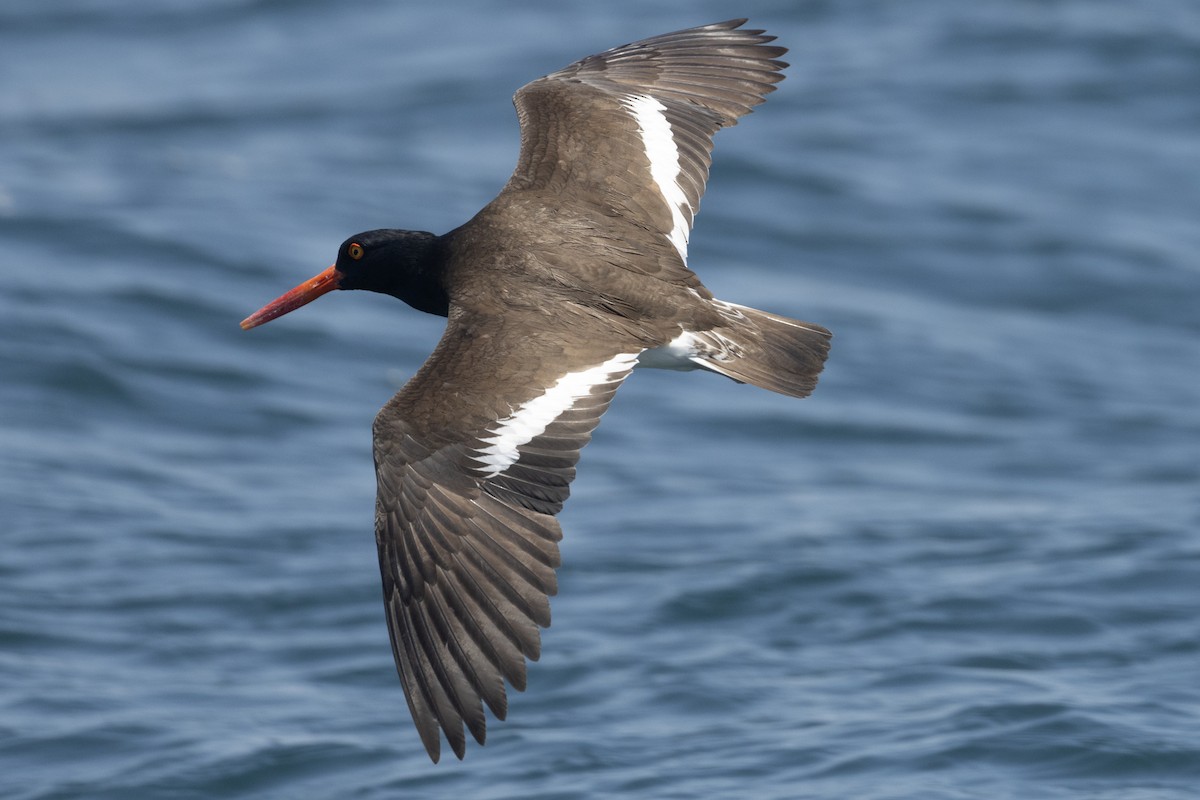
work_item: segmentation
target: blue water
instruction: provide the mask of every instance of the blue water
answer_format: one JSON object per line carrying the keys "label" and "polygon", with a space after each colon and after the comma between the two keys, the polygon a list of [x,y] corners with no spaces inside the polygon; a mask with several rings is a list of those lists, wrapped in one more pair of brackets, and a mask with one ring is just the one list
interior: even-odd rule
{"label": "blue water", "polygon": [[[1195,798],[1200,791],[1200,7],[1193,0],[827,1],[664,2],[403,4],[369,0],[5,0],[0,26],[0,798],[920,798]],[[543,657],[484,747],[432,766],[417,740],[390,660],[372,539],[371,417],[432,349],[442,325],[383,296],[344,292],[248,334],[236,323],[259,305],[327,266],[344,235],[384,225],[447,231],[491,199],[514,166],[518,132],[509,97],[521,83],[609,45],[741,14],[791,47],[789,78],[758,112],[718,138],[713,176],[691,247],[692,263],[719,296],[828,325],[837,335],[817,394],[799,402],[702,374],[638,373],[626,385],[586,454],[564,522],[563,567]]]}

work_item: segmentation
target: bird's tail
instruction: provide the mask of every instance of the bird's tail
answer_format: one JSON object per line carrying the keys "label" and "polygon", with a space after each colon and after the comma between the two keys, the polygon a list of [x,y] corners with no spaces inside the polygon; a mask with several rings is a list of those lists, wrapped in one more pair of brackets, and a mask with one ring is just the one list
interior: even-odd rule
{"label": "bird's tail", "polygon": [[703,345],[692,358],[693,362],[706,369],[719,373],[739,382],[748,383],[786,395],[804,397],[812,393],[829,351],[832,334],[822,326],[792,319],[755,309],[721,301],[714,301],[729,324],[693,335]]}

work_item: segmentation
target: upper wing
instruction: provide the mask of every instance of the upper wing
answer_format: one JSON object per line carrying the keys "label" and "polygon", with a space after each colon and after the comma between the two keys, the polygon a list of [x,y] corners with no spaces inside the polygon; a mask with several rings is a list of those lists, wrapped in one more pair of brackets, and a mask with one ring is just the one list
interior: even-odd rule
{"label": "upper wing", "polygon": [[775,59],[787,50],[764,44],[775,39],[759,30],[737,30],[746,20],[733,20],[654,37],[594,55],[526,85],[513,97],[521,125],[521,149],[518,165],[505,191],[544,190],[595,204],[613,216],[625,217],[666,237],[686,265],[688,236],[708,178],[713,135],[719,128],[733,124],[773,91],[785,64]]}
{"label": "upper wing", "polygon": [[378,415],[373,431],[378,486],[376,532],[388,626],[397,667],[408,704],[424,745],[435,762],[440,754],[439,726],[459,759],[465,752],[464,724],[480,744],[485,738],[484,702],[499,720],[506,715],[505,679],[519,691],[525,687],[525,658],[537,659],[541,647],[538,626],[550,625],[548,596],[555,594],[560,528],[554,517],[566,499],[579,454],[642,348],[632,342],[624,345],[581,326],[548,334],[514,333],[510,318],[489,321],[487,336],[477,336],[453,309],[445,335],[426,364]]}

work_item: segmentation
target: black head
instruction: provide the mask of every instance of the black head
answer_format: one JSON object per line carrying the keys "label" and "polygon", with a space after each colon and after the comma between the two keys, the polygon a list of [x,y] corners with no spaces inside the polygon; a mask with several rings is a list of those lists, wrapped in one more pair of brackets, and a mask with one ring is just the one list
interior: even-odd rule
{"label": "black head", "polygon": [[379,292],[397,297],[416,309],[441,316],[448,315],[448,298],[442,283],[442,266],[438,236],[426,232],[383,229],[365,232],[349,238],[340,246],[335,264],[323,272],[260,309],[241,323],[244,330],[255,327],[298,308],[335,289],[361,289]]}
{"label": "black head", "polygon": [[436,238],[431,234],[410,231],[381,229],[363,232],[350,237],[340,245],[334,266],[340,276],[339,289],[362,289],[388,293],[387,289],[409,269],[414,252],[424,250],[426,244]]}
{"label": "black head", "polygon": [[438,259],[438,237],[428,232],[387,229],[362,232],[347,239],[339,248],[335,265],[341,289],[363,289],[393,295],[420,310],[445,316],[447,302],[440,280],[440,263]]}

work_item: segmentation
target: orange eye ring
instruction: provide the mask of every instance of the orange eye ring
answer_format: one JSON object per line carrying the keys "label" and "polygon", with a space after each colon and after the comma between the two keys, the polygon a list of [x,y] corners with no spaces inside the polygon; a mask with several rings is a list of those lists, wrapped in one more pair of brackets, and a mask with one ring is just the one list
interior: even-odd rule
{"label": "orange eye ring", "polygon": [[347,254],[354,260],[360,260],[363,256],[365,252],[363,246],[356,242],[352,242],[347,249]]}

